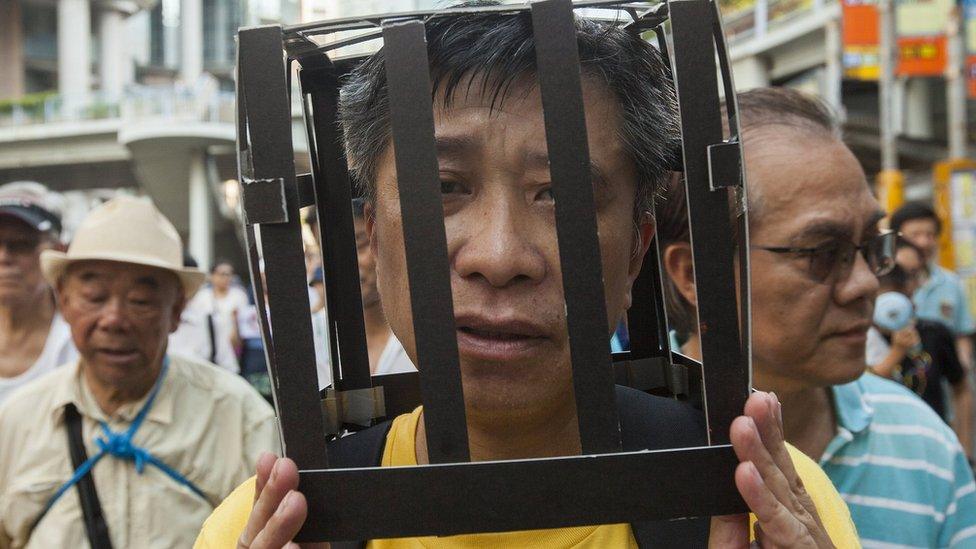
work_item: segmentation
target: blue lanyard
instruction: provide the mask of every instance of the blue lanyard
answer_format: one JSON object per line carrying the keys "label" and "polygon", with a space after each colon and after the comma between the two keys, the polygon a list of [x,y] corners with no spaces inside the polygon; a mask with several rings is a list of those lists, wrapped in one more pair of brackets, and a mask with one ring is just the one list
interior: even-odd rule
{"label": "blue lanyard", "polygon": [[77,468],[70,479],[61,486],[48,501],[35,523],[39,522],[61,496],[88,474],[98,461],[107,455],[123,460],[133,461],[138,474],[142,474],[147,464],[155,466],[179,484],[184,485],[206,501],[210,502],[202,491],[189,480],[154,456],[146,449],[132,443],[132,439],[144,420],[158,393],[168,369],[169,361],[165,356],[160,374],[146,402],[137,414],[127,430],[120,432],[112,431],[104,420],[99,423],[104,436],[94,439],[100,449],[98,453],[88,459]]}

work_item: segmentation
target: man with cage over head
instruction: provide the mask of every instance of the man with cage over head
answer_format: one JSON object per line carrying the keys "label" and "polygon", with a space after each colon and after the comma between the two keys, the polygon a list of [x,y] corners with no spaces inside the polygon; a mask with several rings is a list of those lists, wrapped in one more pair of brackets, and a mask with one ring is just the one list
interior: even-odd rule
{"label": "man with cage over head", "polygon": [[[552,194],[531,18],[525,13],[503,15],[484,13],[429,19],[425,28],[434,97],[434,122],[471,462],[578,455],[581,450],[573,389]],[[640,270],[654,232],[649,200],[671,173],[675,152],[680,146],[674,90],[660,53],[633,32],[589,19],[577,18],[576,27],[607,312],[606,338],[631,303],[631,287]],[[778,403],[774,395],[755,393],[732,426],[731,437],[741,463],[735,473],[738,489],[758,520],[756,531],[763,546],[822,547],[857,545],[846,507],[817,466],[783,443]],[[340,115],[350,169],[368,200],[366,209],[381,299],[391,327],[415,362],[417,356],[407,283],[403,231],[390,128],[390,109],[382,50],[357,68],[341,89]],[[368,547],[643,547],[667,544],[702,546],[740,547],[749,544],[749,519],[744,515],[716,519],[590,526],[531,531],[368,541]],[[265,454],[258,465],[256,481],[242,485],[209,519],[197,541],[198,547],[281,547],[290,544],[309,513],[304,495],[297,491],[298,473],[293,461]],[[701,414],[677,402],[618,387],[616,392],[624,451],[705,445]],[[389,422],[338,440],[330,450],[330,457],[369,435],[386,437],[378,463],[358,463],[345,466],[403,466],[429,463],[422,407]]]}

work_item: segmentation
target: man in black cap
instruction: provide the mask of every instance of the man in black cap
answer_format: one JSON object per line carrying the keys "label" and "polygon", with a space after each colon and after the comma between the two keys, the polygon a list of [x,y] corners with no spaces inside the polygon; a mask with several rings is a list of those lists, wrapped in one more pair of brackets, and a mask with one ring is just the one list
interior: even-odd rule
{"label": "man in black cap", "polygon": [[44,249],[64,247],[60,240],[62,229],[60,211],[63,198],[36,182],[14,182],[0,186],[0,403],[4,400],[14,389],[75,358],[77,353],[71,340],[69,327],[58,313],[52,291],[42,276],[39,261],[40,254]]}

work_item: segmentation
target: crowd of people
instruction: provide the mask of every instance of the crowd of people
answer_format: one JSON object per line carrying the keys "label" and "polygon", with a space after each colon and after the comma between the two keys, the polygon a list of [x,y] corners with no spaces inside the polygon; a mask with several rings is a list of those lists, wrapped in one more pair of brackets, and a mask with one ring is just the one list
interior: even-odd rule
{"label": "crowd of people", "polygon": [[[739,462],[734,481],[751,515],[456,536],[369,540],[369,548],[470,547],[579,548],[674,546],[743,547],[752,539],[763,547],[976,547],[976,483],[973,476],[973,323],[959,278],[937,265],[939,218],[925,204],[909,203],[889,216],[881,209],[828,108],[796,90],[765,88],[739,94],[738,113],[747,178],[749,218],[754,391],[729,434]],[[176,230],[148,199],[120,196],[96,207],[65,243],[58,194],[34,182],[0,185],[0,547],[236,547],[259,549],[288,547],[309,513],[293,461],[281,457],[254,298],[239,284],[232,262],[217,260],[206,276],[186,253]],[[541,100],[533,75],[535,59],[530,18],[487,14],[427,22],[446,235],[472,462],[580,454]],[[656,262],[647,254],[657,234],[670,323],[681,354],[701,359],[697,293],[684,183],[667,161],[680,140],[674,91],[659,51],[631,32],[581,18],[577,27],[606,302],[608,346],[627,347],[625,318],[637,273]],[[361,194],[353,208],[369,366],[374,375],[414,371],[417,357],[405,270],[404,246],[381,51],[350,75],[339,106],[350,167]],[[701,412],[677,401],[617,387],[624,450],[699,446],[706,442]],[[384,441],[382,456],[347,466],[403,466],[429,463],[422,407],[331,443],[339,448],[371,433]],[[312,265],[307,273],[319,390],[332,382],[329,316],[325,265]],[[313,238],[319,238],[318,219],[305,218]]]}

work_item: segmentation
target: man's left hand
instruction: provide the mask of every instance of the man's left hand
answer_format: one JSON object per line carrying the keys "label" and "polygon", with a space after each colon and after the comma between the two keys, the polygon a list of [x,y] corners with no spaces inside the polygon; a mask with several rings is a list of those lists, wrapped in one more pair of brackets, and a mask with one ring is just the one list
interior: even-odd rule
{"label": "man's left hand", "polygon": [[[735,472],[736,486],[749,508],[756,517],[755,536],[757,546],[765,548],[834,548],[814,505],[797,473],[785,444],[782,422],[781,406],[774,393],[754,392],[747,401],[744,414],[733,421],[730,434],[733,447],[740,462]],[[731,515],[712,518],[709,547],[714,548],[732,548],[749,547],[749,515]]]}

